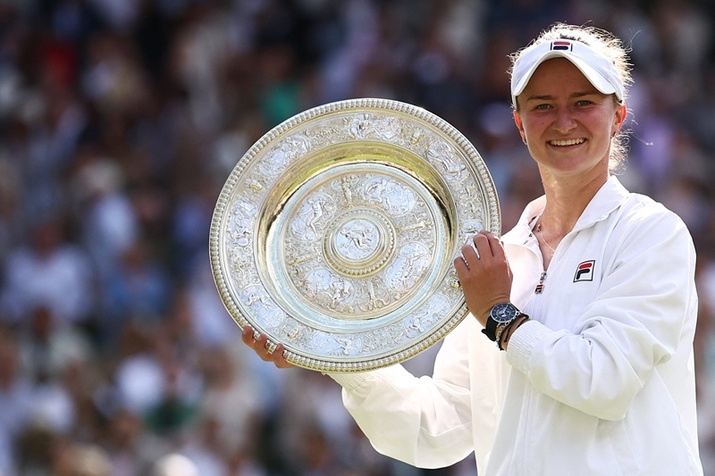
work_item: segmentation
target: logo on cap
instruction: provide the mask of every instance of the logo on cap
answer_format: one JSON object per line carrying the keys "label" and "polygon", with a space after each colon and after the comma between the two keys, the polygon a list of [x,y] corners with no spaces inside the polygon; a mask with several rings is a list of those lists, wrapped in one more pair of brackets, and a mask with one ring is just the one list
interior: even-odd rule
{"label": "logo on cap", "polygon": [[573,46],[571,42],[570,41],[558,40],[559,41],[555,41],[551,42],[550,49],[552,50],[556,50],[573,51]]}

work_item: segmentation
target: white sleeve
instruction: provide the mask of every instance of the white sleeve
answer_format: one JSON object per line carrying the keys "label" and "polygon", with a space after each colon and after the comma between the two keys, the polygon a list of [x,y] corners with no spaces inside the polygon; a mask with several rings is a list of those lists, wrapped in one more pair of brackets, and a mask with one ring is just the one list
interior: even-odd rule
{"label": "white sleeve", "polygon": [[461,325],[447,336],[437,356],[433,376],[417,378],[400,365],[392,366],[368,372],[349,374],[329,374],[332,378],[343,386],[343,400],[347,409],[378,452],[418,467],[429,468],[445,467],[462,460],[473,451],[468,364],[466,345],[466,329]]}

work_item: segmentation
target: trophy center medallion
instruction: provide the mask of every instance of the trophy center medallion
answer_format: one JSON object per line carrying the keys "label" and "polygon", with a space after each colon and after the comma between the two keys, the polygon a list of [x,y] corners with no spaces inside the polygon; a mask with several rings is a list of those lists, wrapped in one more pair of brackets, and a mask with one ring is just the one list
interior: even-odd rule
{"label": "trophy center medallion", "polygon": [[393,226],[387,218],[377,211],[365,208],[351,210],[342,214],[328,227],[329,231],[325,236],[324,249],[327,262],[340,274],[354,277],[371,275],[379,271],[390,258],[394,250],[395,244],[395,234]]}

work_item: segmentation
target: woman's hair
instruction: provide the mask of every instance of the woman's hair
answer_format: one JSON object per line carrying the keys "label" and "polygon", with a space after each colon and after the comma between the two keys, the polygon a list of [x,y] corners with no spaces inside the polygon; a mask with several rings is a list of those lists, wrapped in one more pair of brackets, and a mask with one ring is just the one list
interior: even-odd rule
{"label": "woman's hair", "polygon": [[[562,23],[555,23],[549,28],[543,31],[532,43],[510,55],[512,65],[508,72],[511,79],[514,65],[525,51],[532,46],[546,42],[550,42],[558,40],[571,40],[583,43],[610,60],[618,71],[624,86],[623,97],[621,102],[625,103],[628,92],[628,87],[632,84],[631,65],[627,49],[621,40],[609,31],[592,26],[581,26]],[[612,171],[618,169],[625,161],[627,154],[628,131],[622,129],[612,138],[611,154],[609,164]],[[518,104],[513,105],[518,111]],[[614,101],[618,101],[614,94]]]}

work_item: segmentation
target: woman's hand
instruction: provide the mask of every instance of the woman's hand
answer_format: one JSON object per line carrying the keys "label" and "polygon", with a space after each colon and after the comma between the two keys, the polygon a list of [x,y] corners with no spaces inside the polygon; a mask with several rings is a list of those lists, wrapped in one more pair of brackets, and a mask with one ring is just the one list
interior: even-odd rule
{"label": "woman's hand", "polygon": [[484,230],[474,236],[473,240],[474,246],[468,243],[461,248],[462,256],[455,258],[454,263],[465,298],[468,310],[475,316],[480,323],[484,326],[491,308],[496,304],[510,301],[510,296],[512,281],[512,275],[502,243],[490,232]]}
{"label": "woman's hand", "polygon": [[266,336],[255,333],[253,329],[247,325],[243,327],[242,334],[242,341],[247,345],[252,348],[261,359],[267,362],[273,362],[274,365],[279,368],[290,368],[295,366],[284,359],[284,348],[283,344],[278,344],[274,351],[270,352],[267,345],[268,340]]}

